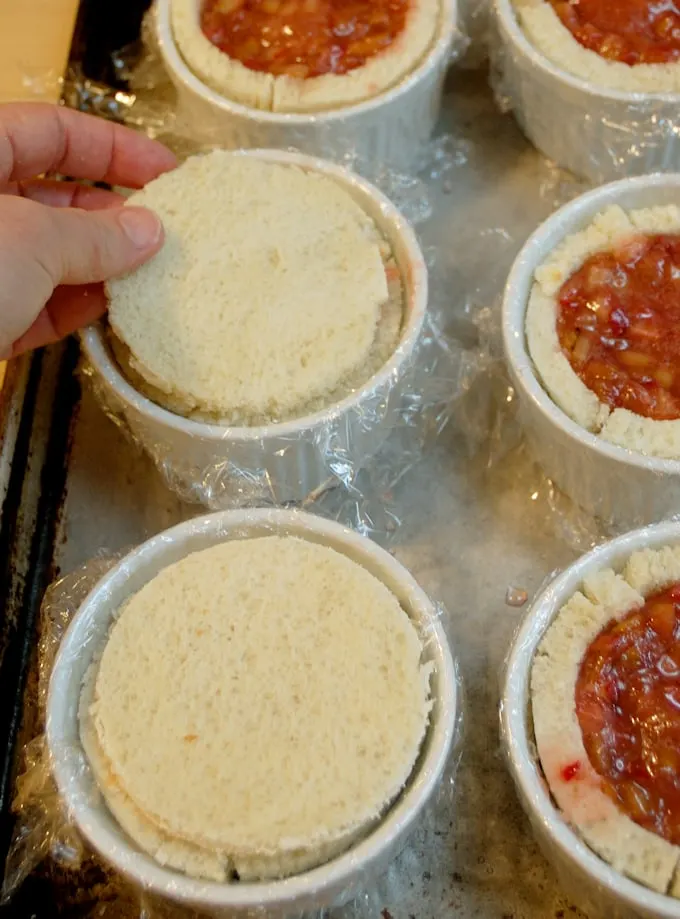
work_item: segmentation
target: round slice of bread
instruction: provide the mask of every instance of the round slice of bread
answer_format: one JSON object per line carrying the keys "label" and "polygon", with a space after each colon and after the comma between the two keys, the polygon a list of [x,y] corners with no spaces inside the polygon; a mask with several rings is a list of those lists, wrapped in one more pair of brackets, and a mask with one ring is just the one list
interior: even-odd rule
{"label": "round slice of bread", "polygon": [[183,414],[201,413],[232,425],[251,425],[297,417],[311,401],[332,397],[341,383],[369,363],[381,315],[389,297],[381,238],[374,223],[341,185],[321,174],[223,151],[191,158],[128,199],[131,204],[148,206],[162,217],[166,239],[160,254],[128,276],[108,283],[109,320],[113,330],[130,351],[131,367]]}
{"label": "round slice of bread", "polygon": [[[421,662],[422,648],[416,629],[391,592],[365,569],[331,549],[288,536],[228,542],[192,555],[164,570],[127,603],[112,629],[98,667],[92,704],[84,707],[83,725],[91,722],[101,755],[98,773],[108,775],[115,791],[165,839],[189,844],[192,856],[204,849],[246,877],[278,877],[325,862],[370,829],[402,789],[413,769],[428,722],[430,668]],[[125,828],[146,849],[137,829]],[[186,857],[184,870],[195,871],[195,863]]]}
{"label": "round slice of bread", "polygon": [[372,826],[368,824],[345,837],[321,844],[313,850],[302,850],[283,852],[276,858],[237,852],[227,853],[192,843],[167,832],[132,802],[121,786],[120,780],[99,742],[91,714],[97,668],[93,665],[88,673],[81,697],[80,714],[80,735],[82,744],[98,786],[109,810],[120,826],[141,849],[149,854],[161,865],[201,879],[223,882],[238,880],[245,882],[280,879],[295,875],[332,859],[366,834]]}
{"label": "round slice of bread", "polygon": [[[381,309],[376,335],[367,360],[344,377],[334,389],[299,406],[293,414],[307,416],[322,410],[326,406],[339,402],[351,393],[358,390],[385,365],[397,347],[400,337],[403,319],[403,288],[399,271],[393,259],[386,259],[389,298]],[[219,425],[225,421],[221,413],[209,413],[199,407],[191,406],[180,394],[164,392],[152,384],[137,371],[135,359],[126,344],[109,330],[108,340],[115,359],[128,380],[135,389],[150,400],[176,414],[182,415],[196,421]],[[248,420],[251,424],[268,423],[274,419],[266,415],[261,417],[251,416]],[[276,420],[285,420],[285,413]]]}

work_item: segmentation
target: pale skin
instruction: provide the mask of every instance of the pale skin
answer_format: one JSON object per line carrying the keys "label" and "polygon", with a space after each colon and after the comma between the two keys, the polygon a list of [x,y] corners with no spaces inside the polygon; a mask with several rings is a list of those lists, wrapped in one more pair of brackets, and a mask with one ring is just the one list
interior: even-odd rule
{"label": "pale skin", "polygon": [[[99,318],[107,309],[103,282],[132,270],[153,256],[163,244],[163,228],[157,217],[146,209],[130,206],[122,208],[124,198],[114,192],[82,185],[78,180],[89,180],[136,189],[177,165],[173,154],[160,144],[126,128],[60,107],[41,104],[0,104],[0,361],[59,339]],[[74,181],[54,181],[44,175],[70,176]]]}

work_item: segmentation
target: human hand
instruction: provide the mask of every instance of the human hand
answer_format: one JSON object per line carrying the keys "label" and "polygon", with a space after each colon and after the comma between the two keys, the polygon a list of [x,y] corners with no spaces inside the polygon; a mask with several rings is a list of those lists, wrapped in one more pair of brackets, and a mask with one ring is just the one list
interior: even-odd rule
{"label": "human hand", "polygon": [[159,219],[147,209],[121,206],[125,199],[112,192],[71,182],[52,181],[35,177],[51,173],[131,188],[140,187],[177,164],[174,157],[165,147],[127,128],[64,108],[45,104],[0,104],[0,360],[54,341],[95,320],[107,309],[102,281],[129,272],[152,256],[162,246],[163,232]]}

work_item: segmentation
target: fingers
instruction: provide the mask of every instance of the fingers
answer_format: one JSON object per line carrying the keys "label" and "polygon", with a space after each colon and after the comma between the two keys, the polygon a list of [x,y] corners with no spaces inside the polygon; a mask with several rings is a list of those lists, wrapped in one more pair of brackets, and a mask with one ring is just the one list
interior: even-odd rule
{"label": "fingers", "polygon": [[112,207],[119,207],[124,204],[125,199],[122,195],[103,189],[67,182],[35,179],[10,185],[6,192],[21,197],[52,207],[74,207],[86,210],[100,210]]}
{"label": "fingers", "polygon": [[163,237],[162,226],[157,216],[145,208],[125,207],[86,212],[75,209],[43,208],[37,205],[41,212],[33,241],[36,257],[48,272],[55,287],[62,284],[72,285],[99,282],[127,273],[140,265],[161,248]]}
{"label": "fingers", "polygon": [[105,313],[107,302],[102,284],[94,284],[77,287],[59,287],[55,292],[26,333],[14,342],[10,352],[0,356],[0,360],[17,356],[26,351],[52,343],[81,328],[89,325]]}
{"label": "fingers", "polygon": [[8,103],[0,106],[0,187],[10,182],[33,178],[47,172],[134,188],[138,188],[177,164],[174,155],[162,145],[130,129],[62,107],[39,103]]}
{"label": "fingers", "polygon": [[[92,284],[129,272],[152,256],[162,245],[163,233],[159,219],[149,210],[127,206],[88,211],[71,208],[48,207],[20,197],[0,195],[0,353],[7,350],[31,328],[45,308],[58,286]],[[55,335],[60,332],[54,313],[49,312],[39,320],[40,324],[31,334],[41,336],[51,334],[47,319],[55,325]]]}

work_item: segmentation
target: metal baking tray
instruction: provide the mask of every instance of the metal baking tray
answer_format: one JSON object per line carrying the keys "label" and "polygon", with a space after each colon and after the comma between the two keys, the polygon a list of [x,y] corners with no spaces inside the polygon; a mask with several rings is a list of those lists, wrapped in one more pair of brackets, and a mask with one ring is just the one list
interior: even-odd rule
{"label": "metal baking tray", "polygon": [[[506,590],[513,585],[532,593],[552,570],[570,562],[576,553],[556,534],[554,522],[527,486],[533,473],[521,453],[506,458],[502,475],[486,476],[470,450],[465,429],[453,422],[424,460],[401,480],[393,497],[404,521],[395,553],[426,589],[451,612],[447,627],[461,666],[466,698],[465,739],[456,795],[449,811],[439,815],[436,830],[416,839],[395,870],[400,871],[399,897],[391,897],[389,882],[379,911],[383,919],[559,919],[581,915],[562,896],[554,873],[538,851],[502,763],[498,740],[497,710],[500,667],[522,611],[505,604]],[[198,511],[167,492],[153,466],[104,415],[86,386],[82,391],[77,375],[78,345],[73,340],[11,365],[0,412],[3,440],[0,456],[0,558],[2,567],[0,641],[0,864],[4,861],[12,827],[10,805],[22,738],[31,734],[33,661],[40,598],[57,572],[70,572],[100,551],[117,552]],[[474,338],[468,314],[482,279],[492,274],[500,281],[522,239],[554,208],[555,171],[524,139],[510,116],[500,114],[489,90],[487,74],[452,71],[440,127],[464,140],[465,160],[448,176],[432,180],[433,216],[421,231],[425,246],[436,247],[438,268],[447,277],[447,319]],[[2,915],[39,919],[58,916],[138,916],[111,891],[106,875],[93,863],[74,875],[43,864]],[[86,0],[81,7],[70,63],[95,80],[114,81],[110,52],[136,39],[146,2]],[[355,914],[367,919],[373,914],[359,907]]]}

